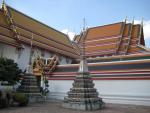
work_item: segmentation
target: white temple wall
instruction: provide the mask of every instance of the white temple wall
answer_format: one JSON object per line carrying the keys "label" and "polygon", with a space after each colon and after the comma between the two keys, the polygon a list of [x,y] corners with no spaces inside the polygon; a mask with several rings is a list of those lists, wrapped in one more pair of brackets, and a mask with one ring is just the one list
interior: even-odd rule
{"label": "white temple wall", "polygon": [[[1,43],[0,44],[0,57],[5,57],[13,60],[17,63],[18,63],[19,68],[22,69],[23,72],[27,67],[29,62],[30,52],[31,47],[25,44],[22,44],[23,48],[23,49],[20,50],[22,51],[19,51],[15,48],[17,47],[15,47]],[[49,51],[38,48],[34,48],[34,52],[32,54],[32,63],[33,61],[33,60],[39,56],[45,58],[49,58],[55,55],[55,53],[50,53]],[[72,60],[71,59],[64,56],[57,56],[60,57],[60,61],[59,64],[70,64]]]}
{"label": "white temple wall", "polygon": [[30,47],[26,45],[23,45],[23,48],[25,49],[22,50],[20,55],[18,59],[18,65],[20,69],[22,69],[23,72],[27,67],[29,62],[30,52]]}
{"label": "white temple wall", "polygon": [[[145,105],[150,106],[150,80],[95,80],[94,83],[95,83],[95,87],[98,91],[99,92],[99,96],[103,98],[104,102],[109,103],[129,104],[140,105]],[[50,94],[49,92],[48,98],[51,100],[63,100],[64,96],[68,95],[67,94],[67,93],[72,86],[73,80],[49,80],[49,86]]]}
{"label": "white temple wall", "polygon": [[59,63],[62,64],[68,64],[66,62],[66,58],[62,56],[61,55],[61,59]]}
{"label": "white temple wall", "polygon": [[66,60],[67,64],[71,64],[72,63],[72,59],[68,58],[66,58]]}
{"label": "white temple wall", "polygon": [[63,56],[59,56],[59,63],[60,65],[65,64],[67,64],[67,58]]}
{"label": "white temple wall", "polygon": [[50,51],[45,51],[45,55],[44,56],[45,58],[49,58],[52,57],[52,53],[48,52]]}
{"label": "white temple wall", "polygon": [[0,57],[6,57],[6,58],[14,60],[16,63],[18,59],[18,50],[15,48],[17,47],[15,47],[1,43],[0,44]]}

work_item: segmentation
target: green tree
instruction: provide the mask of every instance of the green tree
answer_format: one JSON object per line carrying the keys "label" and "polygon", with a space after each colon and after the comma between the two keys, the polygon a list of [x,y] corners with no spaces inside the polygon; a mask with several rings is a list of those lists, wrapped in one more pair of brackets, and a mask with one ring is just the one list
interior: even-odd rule
{"label": "green tree", "polygon": [[8,81],[9,84],[15,84],[17,80],[18,82],[20,78],[20,76],[21,70],[19,69],[17,63],[16,64],[13,60],[5,58],[0,58],[0,81]]}

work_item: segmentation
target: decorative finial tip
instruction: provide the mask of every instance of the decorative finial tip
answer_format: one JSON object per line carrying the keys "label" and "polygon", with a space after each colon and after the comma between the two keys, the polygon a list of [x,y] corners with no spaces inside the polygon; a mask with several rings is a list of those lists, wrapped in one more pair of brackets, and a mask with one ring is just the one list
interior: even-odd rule
{"label": "decorative finial tip", "polygon": [[143,24],[144,18],[142,17],[141,25],[143,26]]}
{"label": "decorative finial tip", "polygon": [[124,20],[125,24],[127,21],[127,15]]}
{"label": "decorative finial tip", "polygon": [[134,24],[134,18],[133,16],[132,24]]}
{"label": "decorative finial tip", "polygon": [[3,9],[5,6],[5,0],[3,0],[2,3],[1,8]]}
{"label": "decorative finial tip", "polygon": [[86,21],[84,16],[83,21],[83,31],[87,30],[86,29]]}
{"label": "decorative finial tip", "polygon": [[3,6],[5,4],[5,0],[3,0],[2,3]]}

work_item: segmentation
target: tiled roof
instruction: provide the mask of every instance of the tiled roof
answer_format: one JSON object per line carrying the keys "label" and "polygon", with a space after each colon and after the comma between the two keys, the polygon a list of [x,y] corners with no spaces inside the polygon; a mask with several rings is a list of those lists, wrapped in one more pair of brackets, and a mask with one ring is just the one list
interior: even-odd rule
{"label": "tiled roof", "polygon": [[[75,51],[71,42],[68,36],[40,22],[18,11],[8,6],[7,7],[8,9],[14,22],[18,32],[20,36],[20,41],[25,43],[30,44],[32,38],[33,36],[33,45],[41,48],[46,49],[50,51],[58,53],[72,58],[76,58],[78,57],[77,53],[73,52]],[[0,27],[6,31],[4,31],[0,30],[0,35],[2,32],[5,36],[6,35],[10,34],[10,36],[9,38],[13,38],[13,36],[9,33],[11,33],[10,27],[8,26],[6,18],[3,15],[1,10],[0,12],[0,16],[2,17],[0,21]],[[9,37],[5,37],[7,38]]]}
{"label": "tiled roof", "polygon": [[17,47],[19,47],[19,45],[16,40],[13,36],[13,34],[10,30],[6,20],[1,10],[0,11],[0,42],[4,43]]}
{"label": "tiled roof", "polygon": [[106,38],[104,37],[108,37],[120,35],[122,26],[122,23],[115,23],[117,24],[113,24],[102,26],[90,28],[89,27],[88,32],[86,38],[86,40],[101,39]]}
{"label": "tiled roof", "polygon": [[[135,25],[131,23],[120,22],[118,23],[117,23],[101,26],[91,28],[87,29],[87,32],[84,38],[85,40],[85,53],[87,57],[88,57],[107,56],[127,54],[130,54],[147,52],[147,50],[140,47],[138,46],[141,45],[144,47],[144,42],[143,29],[141,25],[137,24]],[[80,43],[81,37],[79,37],[78,34],[75,38],[75,41],[79,43]],[[141,35],[140,33],[141,31]]]}

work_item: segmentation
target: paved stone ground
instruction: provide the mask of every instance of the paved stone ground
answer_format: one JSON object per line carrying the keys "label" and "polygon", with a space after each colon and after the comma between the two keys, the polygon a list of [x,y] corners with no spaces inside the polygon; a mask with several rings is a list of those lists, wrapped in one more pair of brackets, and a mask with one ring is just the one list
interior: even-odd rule
{"label": "paved stone ground", "polygon": [[66,109],[61,106],[61,102],[47,102],[43,103],[38,103],[30,105],[29,105],[26,107],[12,107],[4,109],[0,109],[0,113],[150,113],[150,107],[146,106],[139,106],[129,105],[113,104],[106,104],[106,107],[104,109],[95,111],[78,111],[70,109]]}

